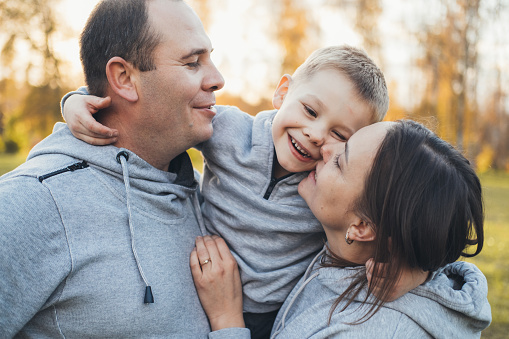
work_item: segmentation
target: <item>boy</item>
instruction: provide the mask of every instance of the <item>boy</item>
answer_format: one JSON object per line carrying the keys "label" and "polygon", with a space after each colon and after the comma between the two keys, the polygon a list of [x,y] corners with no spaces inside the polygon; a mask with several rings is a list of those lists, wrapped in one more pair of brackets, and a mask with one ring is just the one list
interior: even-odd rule
{"label": "boy", "polygon": [[[254,337],[259,333],[269,334],[277,312],[288,294],[297,282],[314,256],[323,246],[325,239],[322,228],[298,193],[296,187],[321,158],[320,147],[325,144],[347,141],[354,132],[367,125],[383,120],[388,108],[389,99],[383,74],[369,57],[361,50],[347,46],[334,46],[317,50],[291,75],[283,75],[272,98],[275,110],[261,112],[253,117],[233,107],[219,105],[213,121],[214,132],[211,139],[197,146],[205,158],[201,189],[204,200],[201,205],[207,233],[219,235],[225,239],[239,265],[243,287],[245,320]],[[80,135],[74,125],[77,121],[85,123],[90,114],[86,97],[73,96],[73,104],[63,106],[70,93],[62,101],[62,110],[71,129],[77,137],[96,144],[114,142],[116,132],[94,122],[91,128]],[[96,108],[101,109],[109,105],[109,100],[100,101]],[[419,284],[408,281],[414,287]]]}

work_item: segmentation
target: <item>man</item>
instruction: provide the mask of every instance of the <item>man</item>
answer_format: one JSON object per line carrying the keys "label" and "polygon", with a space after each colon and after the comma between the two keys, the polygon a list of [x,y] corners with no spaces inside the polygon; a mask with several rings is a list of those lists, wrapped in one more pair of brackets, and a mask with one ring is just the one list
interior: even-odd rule
{"label": "man", "polygon": [[210,59],[211,44],[196,14],[183,1],[161,0],[103,0],[93,11],[82,34],[80,52],[90,93],[111,97],[111,107],[98,113],[97,120],[121,132],[114,146],[92,146],[74,138],[64,124],[56,124],[53,134],[32,149],[26,163],[0,178],[0,337],[59,337],[74,338],[97,337],[160,337],[193,338],[207,337],[210,328],[195,291],[189,267],[189,255],[194,246],[195,237],[202,234],[195,196],[197,185],[186,150],[212,136],[214,92],[223,86],[224,80]]}

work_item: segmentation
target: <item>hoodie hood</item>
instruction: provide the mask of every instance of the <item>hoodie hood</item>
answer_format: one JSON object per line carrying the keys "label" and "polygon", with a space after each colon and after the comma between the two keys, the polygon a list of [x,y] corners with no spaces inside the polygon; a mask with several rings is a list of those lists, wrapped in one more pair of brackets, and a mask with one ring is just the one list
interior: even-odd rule
{"label": "hoodie hood", "polygon": [[[350,338],[381,337],[420,337],[447,338],[480,338],[481,332],[491,323],[491,309],[487,299],[487,280],[475,265],[464,262],[451,263],[433,273],[430,280],[392,302],[385,303],[376,313],[366,321],[362,322],[363,318],[375,299],[371,297],[366,301],[367,287],[360,291],[349,306],[345,310],[346,299],[337,306],[331,316],[330,311],[340,295],[344,293],[358,274],[366,270],[364,266],[349,268],[321,267],[320,260],[327,248],[324,248],[315,258],[304,275],[286,300],[274,323],[271,338],[309,337],[324,338],[342,336]],[[355,324],[360,319],[361,323]]]}
{"label": "hoodie hood", "polygon": [[[185,199],[195,192],[198,184],[194,177],[192,165],[185,152],[176,158],[170,163],[170,171],[166,172],[157,169],[129,150],[110,145],[104,146],[95,146],[86,143],[74,137],[65,123],[57,123],[51,135],[39,143],[30,151],[27,160],[42,156],[36,164],[43,172],[64,166],[57,161],[50,155],[65,155],[80,161],[85,161],[95,170],[105,172],[113,177],[122,181],[123,175],[122,167],[116,156],[121,152],[126,152],[128,159],[130,186],[136,196],[136,203],[151,209],[158,206],[159,197],[169,194],[178,199]],[[163,208],[167,209],[168,205],[164,204]],[[151,197],[156,197],[156,202]],[[99,147],[101,151],[97,152]],[[120,187],[122,192],[122,186],[116,186]]]}
{"label": "hoodie hood", "polygon": [[[487,299],[488,288],[486,278],[475,265],[465,262],[458,261],[450,264],[434,272],[431,279],[393,302],[385,303],[383,307],[395,310],[407,316],[434,337],[450,338],[454,337],[463,338],[477,336],[491,323],[491,309]],[[364,268],[341,269],[333,268],[321,268],[316,279],[324,286],[339,296],[349,285],[353,275]],[[356,301],[363,302],[366,295],[365,291],[356,297]],[[344,273],[347,273],[347,280]]]}

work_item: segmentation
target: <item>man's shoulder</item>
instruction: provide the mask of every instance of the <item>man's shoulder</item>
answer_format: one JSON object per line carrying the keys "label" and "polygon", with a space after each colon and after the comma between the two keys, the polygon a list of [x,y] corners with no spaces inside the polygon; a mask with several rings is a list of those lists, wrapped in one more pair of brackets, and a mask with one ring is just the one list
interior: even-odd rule
{"label": "man's shoulder", "polygon": [[215,106],[216,110],[216,115],[213,120],[214,127],[220,124],[221,125],[228,123],[230,124],[241,123],[251,123],[254,117],[235,106],[228,106],[218,105],[220,106]]}
{"label": "man's shoulder", "polygon": [[255,125],[262,124],[267,122],[271,123],[276,110],[271,110],[261,111],[254,115],[245,112],[234,106],[218,106],[216,109],[217,113],[213,120],[213,125],[215,130],[224,128],[233,129],[247,129],[251,130]]}
{"label": "man's shoulder", "polygon": [[0,184],[8,180],[15,180],[21,183],[27,181],[34,179],[37,181],[42,177],[43,178],[49,174],[61,171],[75,169],[72,166],[81,161],[69,156],[61,154],[45,154],[31,158],[13,170],[0,177]]}
{"label": "man's shoulder", "polygon": [[19,227],[32,227],[37,223],[48,220],[47,217],[56,218],[58,214],[55,202],[48,188],[43,185],[35,174],[24,170],[23,168],[19,168],[5,175],[0,178],[0,214],[3,218],[0,222],[4,228]]}

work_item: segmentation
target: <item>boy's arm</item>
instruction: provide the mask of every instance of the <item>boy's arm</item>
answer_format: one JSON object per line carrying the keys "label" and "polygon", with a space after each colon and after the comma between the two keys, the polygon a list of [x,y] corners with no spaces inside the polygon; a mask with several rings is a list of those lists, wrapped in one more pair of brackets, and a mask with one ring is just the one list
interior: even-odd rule
{"label": "boy's arm", "polygon": [[[111,103],[111,97],[104,98],[88,95],[87,87],[82,87],[75,91],[67,94],[62,98],[61,105],[62,115],[72,133],[75,137],[93,145],[105,145],[113,143],[117,140],[118,131],[107,127],[94,120],[93,115],[102,109],[109,107]],[[83,95],[72,95],[74,94],[85,94]]]}
{"label": "boy's arm", "polygon": [[[390,293],[385,299],[385,301],[393,301],[397,299],[405,294],[411,290],[426,282],[429,276],[429,272],[423,271],[422,269],[406,267],[401,271],[399,279],[394,287]],[[371,282],[372,274],[374,266],[373,259],[369,259],[366,263],[366,273],[369,285]],[[373,291],[374,294],[379,297],[383,297],[382,292],[376,286]]]}

